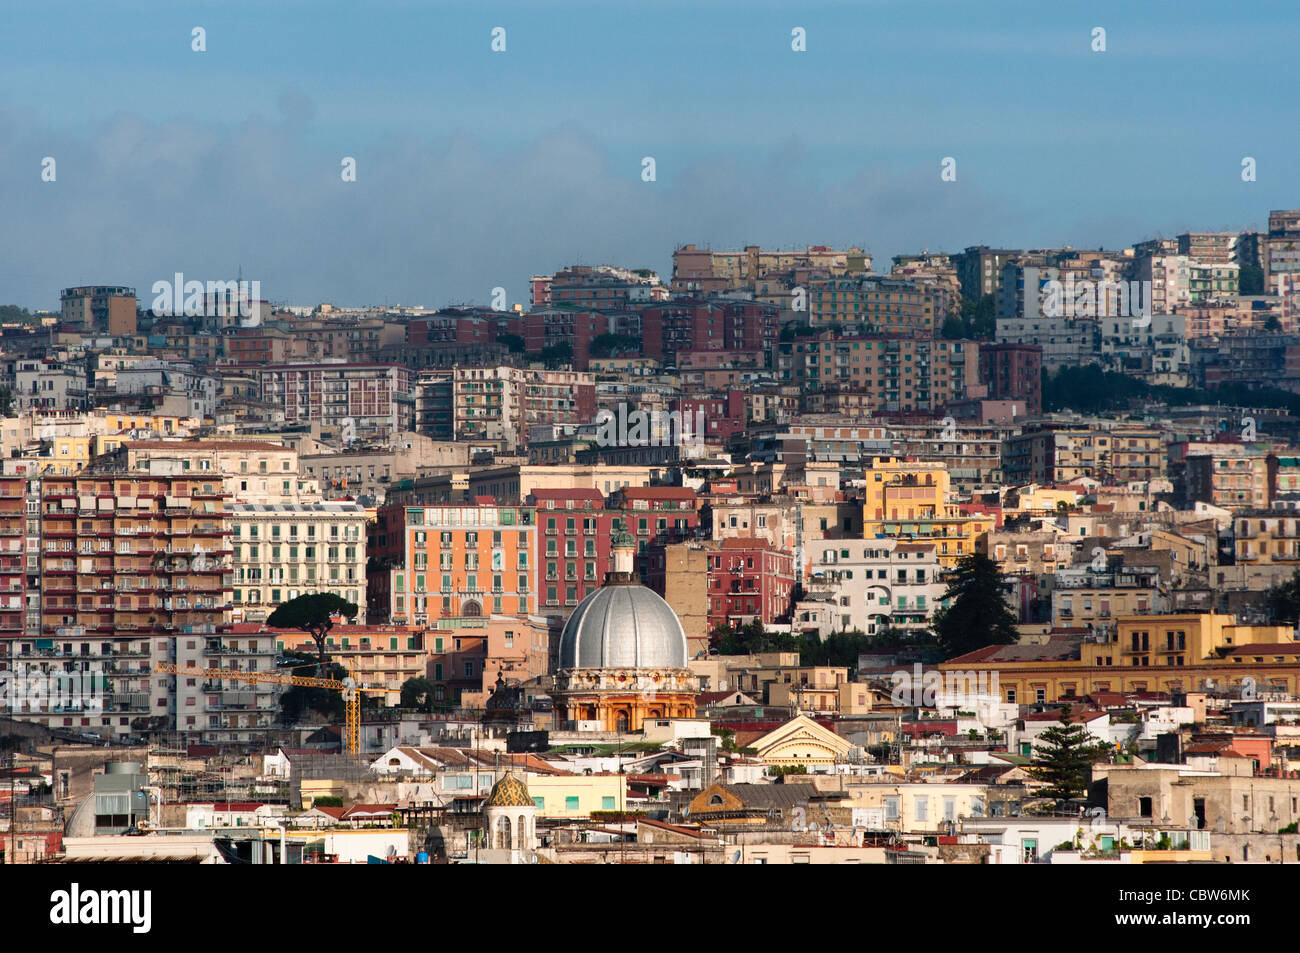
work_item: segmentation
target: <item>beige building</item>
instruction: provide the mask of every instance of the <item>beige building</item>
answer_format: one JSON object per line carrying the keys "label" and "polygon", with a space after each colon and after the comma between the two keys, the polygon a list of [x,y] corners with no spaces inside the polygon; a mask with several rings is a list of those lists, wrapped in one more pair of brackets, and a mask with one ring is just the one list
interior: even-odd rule
{"label": "beige building", "polygon": [[283,503],[316,498],[318,490],[315,480],[304,476],[300,471],[298,453],[269,440],[239,439],[235,440],[213,440],[141,441],[125,443],[113,453],[114,461],[134,470],[192,476],[219,475],[234,498],[245,503]]}
{"label": "beige building", "polygon": [[231,508],[235,572],[233,614],[235,621],[262,622],[279,603],[307,594],[331,592],[360,606],[356,622],[364,624],[366,603],[366,513],[364,507],[352,501],[290,503],[235,503]]}

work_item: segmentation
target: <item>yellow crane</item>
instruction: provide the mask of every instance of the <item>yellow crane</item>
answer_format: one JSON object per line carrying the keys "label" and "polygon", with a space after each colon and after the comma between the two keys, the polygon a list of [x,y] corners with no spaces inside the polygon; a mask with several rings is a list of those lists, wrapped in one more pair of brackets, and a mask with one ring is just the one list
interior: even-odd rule
{"label": "yellow crane", "polygon": [[266,683],[295,686],[323,688],[342,692],[345,705],[344,749],[347,754],[358,754],[360,749],[360,693],[381,694],[397,693],[397,689],[361,687],[352,677],[341,680],[268,672],[247,671],[189,666],[182,668],[170,663],[156,663],[155,668],[156,672],[218,680],[229,680],[256,683]]}

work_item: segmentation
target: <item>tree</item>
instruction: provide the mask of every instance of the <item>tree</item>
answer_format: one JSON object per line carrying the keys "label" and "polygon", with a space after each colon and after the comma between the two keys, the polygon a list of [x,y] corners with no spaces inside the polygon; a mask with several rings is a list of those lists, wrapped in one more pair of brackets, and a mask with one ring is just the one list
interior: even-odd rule
{"label": "tree", "polygon": [[[342,691],[318,687],[295,685],[286,690],[281,696],[280,704],[281,714],[285,724],[296,724],[308,713],[315,713],[330,721],[343,721],[345,704]],[[348,672],[336,663],[327,663],[319,669],[317,677],[331,678],[341,681],[348,677]]]}
{"label": "tree", "polygon": [[507,333],[497,334],[496,343],[506,346],[510,353],[524,353],[526,350],[526,342],[523,336]]}
{"label": "tree", "polygon": [[358,606],[333,593],[313,593],[303,595],[281,604],[271,613],[266,623],[269,627],[296,629],[309,633],[316,644],[318,655],[318,670],[325,678],[326,663],[325,642],[328,634],[335,624],[334,617],[339,616],[352,620],[358,614]]}
{"label": "tree", "polygon": [[1015,618],[1003,597],[1003,579],[998,563],[979,553],[961,558],[949,581],[943,599],[946,607],[936,614],[934,629],[946,657],[951,658],[990,645],[1015,643],[1018,639]]}
{"label": "tree", "polygon": [[1266,601],[1271,617],[1275,622],[1293,624],[1300,620],[1300,569],[1296,569],[1289,580],[1269,589],[1266,596]]}
{"label": "tree", "polygon": [[711,641],[721,655],[741,655],[781,651],[799,651],[802,646],[802,638],[791,633],[769,632],[765,630],[761,621],[755,619],[736,628],[724,623],[713,631]]}
{"label": "tree", "polygon": [[573,349],[571,343],[563,342],[552,346],[543,348],[540,353],[540,359],[548,369],[562,368],[571,365],[573,361]]}
{"label": "tree", "polygon": [[429,713],[433,712],[434,686],[426,678],[417,676],[409,679],[401,686],[400,704],[402,708],[414,709],[424,713]]}
{"label": "tree", "polygon": [[1264,276],[1263,269],[1256,265],[1245,264],[1240,266],[1238,274],[1239,295],[1264,295]]}
{"label": "tree", "polygon": [[1042,793],[1046,796],[1060,800],[1076,799],[1086,791],[1093,763],[1106,757],[1109,749],[1105,744],[1095,742],[1082,725],[1069,722],[1070,708],[1067,704],[1060,710],[1060,723],[1042,732],[1032,765],[1027,769],[1031,776],[1049,785]]}

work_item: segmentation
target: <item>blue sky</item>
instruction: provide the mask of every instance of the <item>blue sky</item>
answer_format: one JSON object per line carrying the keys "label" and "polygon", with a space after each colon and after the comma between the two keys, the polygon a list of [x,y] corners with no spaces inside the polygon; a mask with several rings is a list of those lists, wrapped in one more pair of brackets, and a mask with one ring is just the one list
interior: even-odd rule
{"label": "blue sky", "polygon": [[[850,2],[473,2],[250,0],[21,4],[3,0],[0,24],[0,302],[52,308],[63,285],[96,282],[134,284],[144,299],[151,284],[178,271],[202,280],[257,277],[270,300],[299,304],[486,303],[495,285],[526,303],[526,277],[579,261],[656,268],[667,277],[674,244],[861,245],[887,269],[889,255],[923,249],[956,250],[970,244],[1116,246],[1179,230],[1260,227],[1269,209],[1298,207],[1295,69],[1300,4],[1266,1],[1238,10],[1220,2],[1058,4],[854,0]],[[1257,182],[1240,181],[1242,156],[1258,160]],[[957,158],[957,182],[940,181],[940,160]],[[339,178],[343,156],[357,158],[357,182]],[[57,182],[39,179],[44,156],[57,159]],[[640,181],[643,156],[656,159],[657,182]],[[792,28],[807,30],[807,52],[791,51]],[[1091,51],[1091,30],[1105,27],[1107,52]],[[195,26],[206,29],[207,52],[190,50]],[[506,52],[489,49],[496,26],[506,28]]]}

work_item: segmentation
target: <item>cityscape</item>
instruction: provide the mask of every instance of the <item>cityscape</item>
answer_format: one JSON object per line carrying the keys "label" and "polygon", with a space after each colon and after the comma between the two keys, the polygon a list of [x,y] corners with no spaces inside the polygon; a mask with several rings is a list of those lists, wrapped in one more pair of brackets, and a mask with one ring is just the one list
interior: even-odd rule
{"label": "cityscape", "polygon": [[[1248,16],[1205,2],[1052,6],[925,0],[494,4],[131,0],[123,5],[12,9],[0,34],[0,233],[0,865],[20,938],[193,937],[197,873],[169,878],[159,867],[331,867],[401,868],[380,916],[446,909],[425,885],[514,866],[535,909],[567,926],[586,919],[667,943],[696,918],[700,938],[769,921],[726,903],[727,867],[839,866],[843,886],[920,925],[933,886],[1047,930],[1258,928],[1286,909],[1275,867],[1300,864],[1300,207],[1284,84],[1258,66],[1290,56],[1298,11],[1269,0]],[[353,912],[304,917],[266,934],[378,943],[379,926]],[[715,868],[701,897],[623,878],[667,866]],[[259,925],[275,904],[214,881],[208,907]],[[549,865],[621,868],[587,889],[534,877]],[[477,887],[453,912],[495,914],[509,899]]]}
{"label": "cityscape", "polygon": [[1,637],[10,786],[6,863],[184,859],[197,863],[1088,864],[1300,862],[1300,426],[1300,343],[1291,285],[1300,271],[1300,211],[1272,210],[1261,232],[1190,232],[1110,250],[985,248],[896,256],[884,267],[862,249],[675,248],[671,275],[626,265],[574,266],[531,278],[527,308],[277,306],[246,281],[160,280],[148,296],[125,284],[66,287],[50,312],[12,308],[5,327]]}

